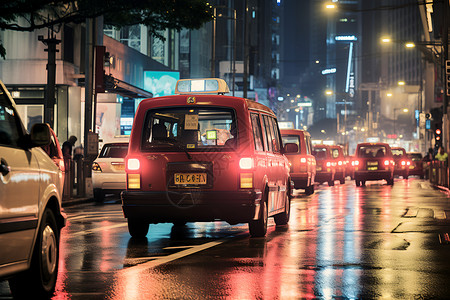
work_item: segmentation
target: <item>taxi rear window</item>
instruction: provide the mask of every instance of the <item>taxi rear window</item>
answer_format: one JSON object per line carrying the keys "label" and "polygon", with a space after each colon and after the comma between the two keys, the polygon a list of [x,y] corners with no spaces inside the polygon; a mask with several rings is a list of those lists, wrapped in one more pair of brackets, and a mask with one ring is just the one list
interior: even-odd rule
{"label": "taxi rear window", "polygon": [[386,148],[383,146],[362,146],[364,147],[360,147],[358,151],[358,156],[364,158],[371,158],[384,157],[386,154]]}
{"label": "taxi rear window", "polygon": [[299,151],[300,153],[301,145],[300,139],[298,135],[282,135],[283,146],[284,145],[286,145],[288,143],[293,143],[298,145]]}
{"label": "taxi rear window", "polygon": [[206,107],[197,108],[192,106],[186,107],[166,108],[149,110],[145,119],[142,146],[142,151],[201,151],[209,149],[218,150],[229,150],[237,146],[237,134],[236,119],[234,110],[228,108]]}
{"label": "taxi rear window", "polygon": [[403,149],[392,149],[392,154],[395,156],[401,156],[406,154],[404,152]]}
{"label": "taxi rear window", "polygon": [[313,151],[313,155],[314,155],[316,159],[326,159],[327,157],[327,149],[325,148],[321,148],[315,147]]}

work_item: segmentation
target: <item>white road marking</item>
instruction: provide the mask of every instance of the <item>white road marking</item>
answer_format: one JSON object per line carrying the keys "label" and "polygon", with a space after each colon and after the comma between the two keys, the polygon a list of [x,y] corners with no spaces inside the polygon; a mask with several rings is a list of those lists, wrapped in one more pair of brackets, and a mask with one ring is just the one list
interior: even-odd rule
{"label": "white road marking", "polygon": [[439,209],[435,209],[433,210],[434,212],[434,218],[437,219],[443,220],[446,219],[446,214],[444,210]]}
{"label": "white road marking", "polygon": [[118,224],[109,226],[100,227],[92,229],[81,231],[80,231],[73,233],[70,234],[71,238],[73,236],[78,236],[92,233],[115,228],[124,227],[128,225],[127,223],[120,223],[122,224]]}
{"label": "white road marking", "polygon": [[122,275],[128,276],[130,274],[141,271],[143,269],[153,268],[163,264],[165,264],[187,256],[191,255],[210,248],[214,247],[223,243],[234,237],[235,236],[230,236],[232,237],[224,238],[219,240],[206,243],[201,245],[187,246],[190,248],[173,254],[157,258],[157,259],[144,263],[131,267],[118,271]]}

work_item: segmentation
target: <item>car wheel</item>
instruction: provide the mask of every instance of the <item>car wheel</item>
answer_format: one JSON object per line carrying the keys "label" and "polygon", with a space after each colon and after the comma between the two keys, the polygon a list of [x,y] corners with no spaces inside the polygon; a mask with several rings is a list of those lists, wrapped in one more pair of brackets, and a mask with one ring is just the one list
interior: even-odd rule
{"label": "car wheel", "polygon": [[53,295],[55,288],[58,271],[59,251],[59,231],[54,214],[51,209],[46,208],[43,214],[36,242],[33,251],[30,269],[9,280],[10,288],[14,298],[32,298],[36,299],[49,298]]}
{"label": "car wheel", "polygon": [[290,216],[290,206],[291,200],[288,194],[287,193],[285,197],[286,199],[285,208],[284,212],[274,216],[274,220],[277,226],[281,225],[285,225],[289,222]]}
{"label": "car wheel", "polygon": [[344,177],[340,179],[340,184],[345,184],[345,177]]}
{"label": "car wheel", "polygon": [[358,188],[361,184],[361,181],[357,180],[355,180],[355,183]]}
{"label": "car wheel", "polygon": [[365,186],[366,185],[366,181],[364,180],[361,181],[361,186]]}
{"label": "car wheel", "polygon": [[403,179],[408,180],[408,177],[410,176],[407,175],[403,177],[405,178]]}
{"label": "car wheel", "polygon": [[305,191],[306,195],[310,195],[314,193],[314,184],[312,184],[306,188]]}
{"label": "car wheel", "polygon": [[103,190],[101,189],[94,189],[93,194],[94,194],[94,198],[95,202],[96,202],[100,203],[104,201],[104,195],[105,197]]}
{"label": "car wheel", "polygon": [[267,201],[263,200],[261,204],[260,215],[258,220],[253,220],[249,222],[249,229],[251,237],[264,237],[267,231],[268,216]]}
{"label": "car wheel", "polygon": [[328,185],[330,186],[334,186],[334,180],[330,180],[329,182],[328,180]]}
{"label": "car wheel", "polygon": [[394,182],[394,178],[392,176],[391,178],[387,180],[387,184],[393,186]]}
{"label": "car wheel", "polygon": [[149,223],[136,219],[130,219],[129,217],[128,222],[128,228],[130,235],[134,238],[143,238],[147,235],[149,227]]}
{"label": "car wheel", "polygon": [[424,175],[420,175],[420,179],[424,179]]}

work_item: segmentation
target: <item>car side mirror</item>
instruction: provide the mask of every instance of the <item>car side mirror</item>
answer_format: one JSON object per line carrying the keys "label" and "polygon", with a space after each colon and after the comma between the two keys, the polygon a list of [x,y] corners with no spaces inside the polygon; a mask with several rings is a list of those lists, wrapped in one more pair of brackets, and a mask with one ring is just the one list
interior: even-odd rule
{"label": "car side mirror", "polygon": [[284,145],[283,152],[284,153],[298,153],[299,149],[298,145],[294,143],[287,143]]}
{"label": "car side mirror", "polygon": [[40,147],[48,145],[51,143],[51,134],[49,125],[44,123],[36,123],[38,124],[34,124],[31,130],[30,135],[30,143],[29,148],[36,147]]}

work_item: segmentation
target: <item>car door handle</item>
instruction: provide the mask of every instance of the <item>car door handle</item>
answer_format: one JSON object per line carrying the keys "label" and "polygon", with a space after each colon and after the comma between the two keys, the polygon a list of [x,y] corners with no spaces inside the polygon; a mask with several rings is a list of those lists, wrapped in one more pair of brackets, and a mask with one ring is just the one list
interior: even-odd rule
{"label": "car door handle", "polygon": [[0,164],[0,173],[4,176],[5,176],[9,173],[11,169],[10,168],[4,159],[1,159]]}

